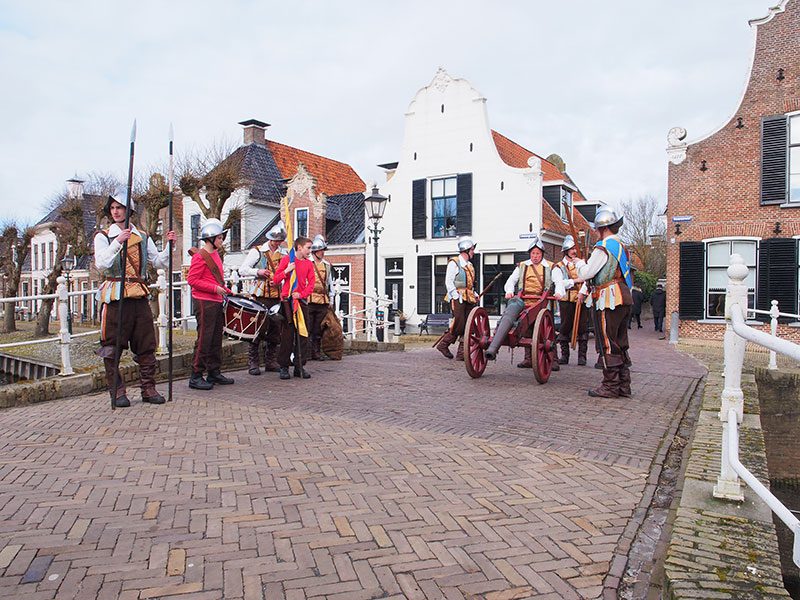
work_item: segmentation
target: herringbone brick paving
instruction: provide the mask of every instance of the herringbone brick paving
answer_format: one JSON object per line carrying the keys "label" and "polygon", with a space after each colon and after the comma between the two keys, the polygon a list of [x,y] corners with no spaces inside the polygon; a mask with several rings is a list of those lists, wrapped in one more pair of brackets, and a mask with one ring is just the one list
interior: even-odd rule
{"label": "herringbone brick paving", "polygon": [[471,381],[460,363],[449,362],[428,350],[349,357],[342,363],[311,363],[312,380],[280,382],[274,374],[258,377],[236,372],[237,384],[208,393],[190,392],[182,381],[176,385],[176,402],[158,408],[139,404],[111,413],[105,396],[90,396],[3,411],[0,420],[0,598],[264,598],[357,600],[363,598],[598,598],[623,531],[641,499],[652,461],[682,398],[703,370],[649,336],[639,335],[634,370],[634,399],[596,401],[585,396],[585,387],[598,381],[599,371],[570,365],[541,387],[530,373],[514,368],[504,353],[480,380]]}

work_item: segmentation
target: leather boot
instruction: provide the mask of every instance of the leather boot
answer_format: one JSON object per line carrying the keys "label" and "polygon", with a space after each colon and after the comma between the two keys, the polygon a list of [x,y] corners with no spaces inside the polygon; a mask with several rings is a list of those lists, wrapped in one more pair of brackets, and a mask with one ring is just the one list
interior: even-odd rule
{"label": "leather boot", "polygon": [[320,339],[314,339],[309,345],[311,352],[310,360],[315,361],[321,361],[320,348]]}
{"label": "leather boot", "polygon": [[551,371],[560,371],[560,365],[559,367],[560,362],[556,348],[554,344],[551,350]]}
{"label": "leather boot", "polygon": [[594,366],[595,369],[604,369],[604,364],[603,359],[601,354],[598,354],[596,362]]}
{"label": "leather boot", "polygon": [[561,343],[560,341],[561,355],[558,361],[558,365],[565,364],[569,364],[570,350],[569,342],[563,341]]}
{"label": "leather boot", "polygon": [[620,397],[631,397],[631,379],[630,370],[627,365],[624,364],[620,367],[618,367],[619,375],[619,381],[618,392]]}
{"label": "leather boot", "polygon": [[[117,376],[117,372],[115,368],[115,361],[111,358],[104,358],[104,365],[109,393],[113,393],[114,386]],[[126,389],[124,383],[120,378],[114,403],[114,407],[119,408],[125,408],[130,406],[130,402],[126,394]]]}
{"label": "leather boot", "polygon": [[248,372],[250,375],[257,376],[261,374],[259,359],[260,341],[256,340],[251,342],[250,343],[248,349]]}
{"label": "leather boot", "polygon": [[587,356],[588,340],[578,340],[578,359],[577,364],[580,366],[585,366],[587,363]]}
{"label": "leather boot", "polygon": [[594,389],[588,390],[588,395],[593,397],[614,398],[619,397],[619,367],[603,368],[603,380],[600,386]]}
{"label": "leather boot", "polygon": [[230,385],[234,383],[234,379],[227,377],[221,373],[220,369],[216,369],[209,372],[207,378],[206,378],[209,383],[215,384],[226,385]]}
{"label": "leather boot", "polygon": [[464,361],[464,342],[462,338],[459,342],[459,343],[455,357],[456,361]]}
{"label": "leather boot", "polygon": [[189,382],[189,387],[193,389],[204,390],[212,390],[214,386],[213,384],[204,379],[202,373],[192,373]]}
{"label": "leather boot", "polygon": [[133,359],[139,364],[142,399],[143,402],[154,404],[162,404],[166,401],[164,397],[158,393],[155,387],[156,361],[154,353],[149,353],[137,356]]}
{"label": "leather boot", "polygon": [[453,354],[450,352],[449,347],[455,340],[456,338],[452,333],[448,331],[442,337],[435,347],[442,355],[449,359],[453,359]]}
{"label": "leather boot", "polygon": [[278,372],[280,367],[279,366],[276,359],[277,353],[277,344],[273,344],[267,341],[265,352],[265,365],[264,370],[268,372]]}
{"label": "leather boot", "polygon": [[311,375],[303,368],[299,368],[295,367],[293,374],[295,378],[299,377],[303,379],[310,379]]}
{"label": "leather boot", "polygon": [[291,378],[288,367],[279,367],[279,378],[282,380],[287,380]]}
{"label": "leather boot", "polygon": [[532,368],[532,350],[530,346],[524,346],[524,360],[516,365],[519,368]]}

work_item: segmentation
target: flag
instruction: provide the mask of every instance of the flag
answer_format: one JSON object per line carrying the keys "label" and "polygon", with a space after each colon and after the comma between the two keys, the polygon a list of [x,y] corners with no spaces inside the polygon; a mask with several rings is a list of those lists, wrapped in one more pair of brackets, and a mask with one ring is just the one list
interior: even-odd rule
{"label": "flag", "polygon": [[[298,285],[296,269],[292,269],[290,276],[290,299],[295,327],[300,335],[304,337],[309,337],[302,310],[300,310],[300,300],[292,298],[292,293],[297,289]],[[290,217],[288,202],[286,195],[283,199],[285,222],[287,233],[287,239],[290,245],[289,256],[289,263],[295,264],[295,254],[294,241],[292,227],[292,221]]]}

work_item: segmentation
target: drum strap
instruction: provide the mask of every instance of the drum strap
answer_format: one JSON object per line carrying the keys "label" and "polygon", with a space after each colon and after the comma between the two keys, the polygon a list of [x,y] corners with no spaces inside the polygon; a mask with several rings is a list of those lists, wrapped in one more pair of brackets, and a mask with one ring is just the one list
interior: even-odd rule
{"label": "drum strap", "polygon": [[219,285],[225,287],[224,279],[222,275],[219,270],[218,265],[214,261],[210,254],[204,248],[199,250],[199,252],[204,261]]}

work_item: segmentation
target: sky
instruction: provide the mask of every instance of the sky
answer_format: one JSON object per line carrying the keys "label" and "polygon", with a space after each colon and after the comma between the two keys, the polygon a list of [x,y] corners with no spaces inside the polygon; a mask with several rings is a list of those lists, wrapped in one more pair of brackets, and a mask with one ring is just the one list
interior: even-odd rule
{"label": "sky", "polygon": [[385,179],[377,165],[398,159],[406,110],[415,93],[430,82],[439,66],[468,81],[486,97],[491,127],[543,157],[555,152],[564,158],[569,173],[587,197],[613,204],[650,194],[666,202],[666,138],[669,127],[684,126],[690,141],[721,127],[737,108],[748,72],[754,37],[747,20],[765,16],[777,0],[528,0],[324,1],[319,0],[133,1],[0,0],[0,166],[0,218],[36,222],[44,215],[46,202],[63,190],[66,178],[91,172],[111,172],[126,177],[131,123],[137,118],[136,167],[142,170],[166,160],[170,122],[174,125],[176,154],[222,142],[240,144],[242,120],[254,118],[270,123],[268,138],[351,164],[366,183]]}

